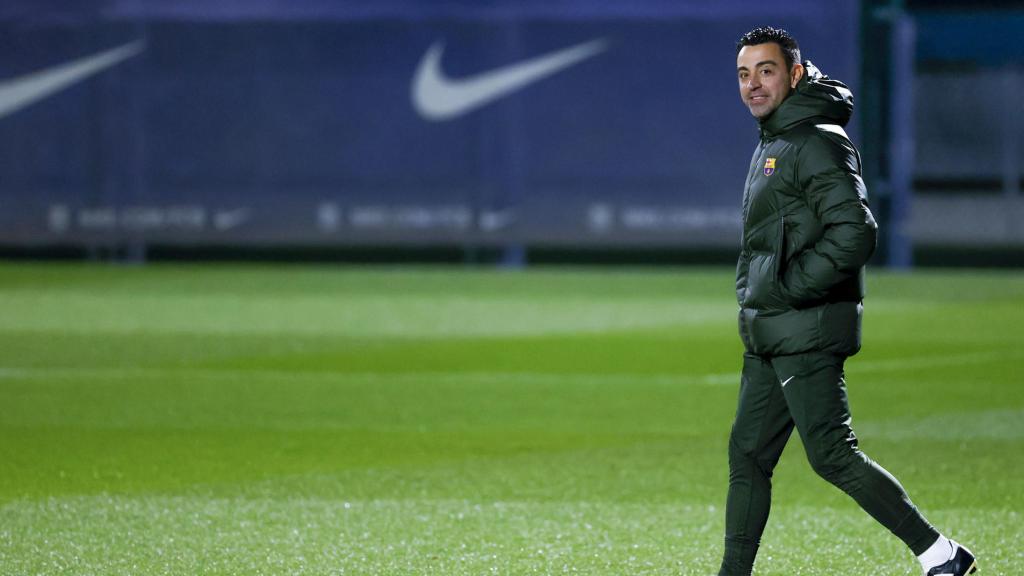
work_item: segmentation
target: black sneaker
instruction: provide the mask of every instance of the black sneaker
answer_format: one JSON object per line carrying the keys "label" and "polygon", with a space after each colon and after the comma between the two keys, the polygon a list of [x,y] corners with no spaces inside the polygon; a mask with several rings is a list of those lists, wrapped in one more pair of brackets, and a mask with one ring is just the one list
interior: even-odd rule
{"label": "black sneaker", "polygon": [[968,550],[954,541],[951,541],[955,547],[955,552],[950,560],[940,565],[933,567],[927,572],[926,576],[963,576],[975,573],[977,569],[975,558],[973,554]]}

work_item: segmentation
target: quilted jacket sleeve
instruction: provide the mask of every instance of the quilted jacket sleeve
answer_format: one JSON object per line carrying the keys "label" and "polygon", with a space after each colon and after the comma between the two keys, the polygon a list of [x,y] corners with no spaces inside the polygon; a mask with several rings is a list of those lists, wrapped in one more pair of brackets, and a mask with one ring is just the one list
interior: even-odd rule
{"label": "quilted jacket sleeve", "polygon": [[807,204],[822,225],[823,231],[821,238],[811,247],[795,256],[789,263],[784,275],[782,289],[786,298],[794,305],[825,299],[832,288],[858,274],[876,247],[877,226],[867,204],[866,189],[860,174],[860,160],[855,150],[846,138],[832,133],[819,132],[808,138],[799,152],[796,175],[797,181],[804,194]]}

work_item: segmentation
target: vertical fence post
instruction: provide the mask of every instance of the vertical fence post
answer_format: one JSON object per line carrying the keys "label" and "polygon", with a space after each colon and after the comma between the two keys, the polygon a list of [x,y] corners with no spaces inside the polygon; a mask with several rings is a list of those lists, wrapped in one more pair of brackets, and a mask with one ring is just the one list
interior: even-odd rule
{"label": "vertical fence post", "polygon": [[1021,152],[1020,148],[1021,142],[1020,131],[1024,126],[1019,117],[1020,103],[1020,90],[1024,88],[1022,80],[1021,68],[1012,65],[1008,65],[1002,70],[1003,96],[1002,150],[1002,169],[1003,191],[1007,198],[1015,198],[1020,195],[1021,187],[1021,168],[1020,164]]}
{"label": "vertical fence post", "polygon": [[902,12],[894,15],[891,24],[891,46],[892,54],[890,107],[891,113],[891,125],[889,147],[889,190],[891,195],[890,216],[888,226],[889,251],[887,266],[896,269],[909,269],[913,264],[913,245],[908,233],[913,188],[914,152],[914,98],[916,27],[912,16]]}

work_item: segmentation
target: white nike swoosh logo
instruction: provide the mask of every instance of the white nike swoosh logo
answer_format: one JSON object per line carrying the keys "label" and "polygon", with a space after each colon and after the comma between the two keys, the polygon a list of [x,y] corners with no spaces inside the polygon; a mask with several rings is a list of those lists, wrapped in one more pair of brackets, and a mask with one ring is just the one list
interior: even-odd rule
{"label": "white nike swoosh logo", "polygon": [[52,95],[62,90],[140,53],[145,47],[145,42],[140,40],[86,57],[50,67],[22,76],[0,82],[0,118],[3,118]]}
{"label": "white nike swoosh logo", "polygon": [[454,79],[447,77],[442,70],[440,64],[444,49],[444,43],[439,41],[434,43],[423,56],[414,75],[411,94],[413,106],[424,119],[435,121],[451,120],[514,92],[607,50],[607,40],[597,39],[544,55],[464,78]]}
{"label": "white nike swoosh logo", "polygon": [[796,376],[791,376],[791,377],[782,382],[780,386],[784,387]]}

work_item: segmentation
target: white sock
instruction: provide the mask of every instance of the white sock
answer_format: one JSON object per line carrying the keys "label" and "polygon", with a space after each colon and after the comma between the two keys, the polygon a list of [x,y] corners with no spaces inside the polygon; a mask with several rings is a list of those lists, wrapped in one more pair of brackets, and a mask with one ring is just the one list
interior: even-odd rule
{"label": "white sock", "polygon": [[943,564],[952,558],[955,551],[955,547],[952,541],[941,535],[938,538],[925,552],[918,556],[924,570],[926,571],[933,567]]}

